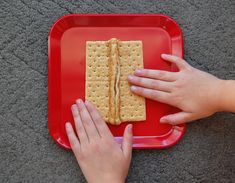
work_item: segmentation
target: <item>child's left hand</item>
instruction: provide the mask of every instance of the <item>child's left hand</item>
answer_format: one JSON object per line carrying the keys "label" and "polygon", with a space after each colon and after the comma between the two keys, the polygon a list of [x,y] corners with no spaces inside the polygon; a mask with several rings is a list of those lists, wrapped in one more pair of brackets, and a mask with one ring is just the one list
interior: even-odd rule
{"label": "child's left hand", "polygon": [[90,183],[116,183],[125,182],[130,164],[131,160],[132,152],[132,125],[127,126],[124,133],[123,142],[121,148],[116,142],[108,127],[95,107],[91,103],[86,101],[84,104],[82,100],[78,99],[72,107],[72,112],[74,119],[78,139],[70,123],[66,123],[66,129],[67,133],[73,152],[75,155],[79,165],[86,179]]}

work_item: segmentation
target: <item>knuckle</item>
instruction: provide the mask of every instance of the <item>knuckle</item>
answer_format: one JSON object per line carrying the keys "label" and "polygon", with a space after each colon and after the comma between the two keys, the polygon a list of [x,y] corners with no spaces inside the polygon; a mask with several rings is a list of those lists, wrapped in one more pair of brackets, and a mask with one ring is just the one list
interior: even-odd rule
{"label": "knuckle", "polygon": [[71,145],[71,147],[75,147],[76,146],[76,142],[73,138],[69,136],[69,141]]}
{"label": "knuckle", "polygon": [[159,87],[159,83],[156,81],[152,80],[150,83],[151,86],[155,89],[157,89]]}
{"label": "knuckle", "polygon": [[78,112],[74,111],[72,113],[74,118],[78,118],[79,116]]}
{"label": "knuckle", "polygon": [[142,87],[138,87],[136,92],[140,94],[145,94],[145,92],[143,88]]}
{"label": "knuckle", "polygon": [[172,94],[172,98],[171,96],[172,100],[172,103],[174,103],[178,105],[182,102],[182,96],[177,92],[173,93]]}
{"label": "knuckle", "polygon": [[172,85],[174,85],[174,89],[177,90],[184,88],[185,84],[185,82],[183,81],[179,82],[176,82]]}
{"label": "knuckle", "polygon": [[73,133],[73,131],[71,129],[66,131],[68,136],[68,137],[72,137]]}
{"label": "knuckle", "polygon": [[174,55],[173,58],[175,62],[180,62],[184,61],[181,57],[177,56]]}
{"label": "knuckle", "polygon": [[83,127],[81,125],[77,125],[77,131],[80,133],[84,132],[83,131]]}
{"label": "knuckle", "polygon": [[158,76],[161,80],[162,79],[165,77],[165,72],[160,70],[159,69]]}
{"label": "knuckle", "polygon": [[83,129],[83,128],[79,121],[77,119],[75,120],[76,126],[75,124],[77,131],[81,132]]}
{"label": "knuckle", "polygon": [[90,120],[92,119],[86,118],[81,121],[83,121],[83,125],[87,127],[90,127],[92,123],[91,122]]}
{"label": "knuckle", "polygon": [[94,113],[95,111],[95,107],[93,105],[89,105],[89,108],[88,109],[90,113]]}
{"label": "knuckle", "polygon": [[97,116],[95,120],[95,121],[97,124],[98,125],[102,125],[103,121],[103,118],[101,116]]}
{"label": "knuckle", "polygon": [[151,75],[151,71],[144,69],[143,72],[144,75]]}
{"label": "knuckle", "polygon": [[178,62],[182,62],[183,60],[179,57],[175,57],[175,61]]}
{"label": "knuckle", "polygon": [[136,83],[141,84],[143,83],[143,79],[139,77],[135,77],[135,79]]}
{"label": "knuckle", "polygon": [[158,96],[158,101],[162,102],[163,103],[170,104],[171,102],[171,101],[168,96],[162,95],[164,96]]}
{"label": "knuckle", "polygon": [[175,85],[175,89],[178,89],[176,90],[183,88],[183,85],[180,83],[176,83]]}
{"label": "knuckle", "polygon": [[101,148],[100,143],[99,144],[97,140],[95,140],[90,143],[91,149],[97,152],[100,152]]}
{"label": "knuckle", "polygon": [[153,91],[150,92],[150,97],[154,99],[157,99],[158,97],[157,93]]}
{"label": "knuckle", "polygon": [[80,110],[80,113],[85,113],[86,111],[85,107],[83,105]]}

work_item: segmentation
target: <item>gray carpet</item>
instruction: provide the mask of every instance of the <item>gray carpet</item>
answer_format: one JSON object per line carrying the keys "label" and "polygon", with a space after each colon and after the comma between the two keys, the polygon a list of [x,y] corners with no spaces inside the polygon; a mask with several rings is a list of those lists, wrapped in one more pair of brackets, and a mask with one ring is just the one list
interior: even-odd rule
{"label": "gray carpet", "polygon": [[[74,1],[56,0],[0,0],[0,135],[0,182],[86,182],[72,153],[59,148],[54,142],[48,133],[47,126],[47,36],[50,27],[60,16],[71,13],[162,13],[173,17],[181,26],[184,34],[185,46],[185,57],[188,62],[195,67],[213,74],[219,77],[229,79],[235,79],[235,0],[217,0],[199,1],[193,0],[145,1],[137,0],[133,1],[121,0],[114,1],[84,0]],[[127,182],[193,182],[235,182],[235,147],[234,143],[235,135],[235,115],[230,113],[221,113],[208,118],[189,124],[186,134],[176,146],[166,150],[152,150],[134,151],[132,164]]]}

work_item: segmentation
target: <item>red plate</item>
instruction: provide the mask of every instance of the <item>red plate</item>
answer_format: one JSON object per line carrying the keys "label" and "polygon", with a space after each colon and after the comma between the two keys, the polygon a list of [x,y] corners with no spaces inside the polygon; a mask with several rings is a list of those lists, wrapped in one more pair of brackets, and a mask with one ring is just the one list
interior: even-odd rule
{"label": "red plate", "polygon": [[[48,49],[49,60],[48,69],[48,125],[50,133],[55,141],[64,148],[70,149],[64,126],[66,121],[73,121],[70,108],[77,98],[85,98],[85,43],[89,40],[108,40],[114,37],[123,40],[143,40],[144,67],[150,69],[154,69],[172,71],[176,71],[176,67],[164,61],[160,58],[160,54],[165,53],[173,54],[178,56],[183,57],[183,41],[181,29],[175,21],[164,15],[151,15],[145,14],[125,15],[121,14],[115,15],[108,14],[104,15],[84,14],[71,14],[61,18],[53,25],[49,34]],[[159,119],[164,115],[176,112],[178,110],[170,106],[150,100],[146,100],[147,119],[143,122],[135,122],[133,127],[134,139],[133,148],[139,149],[142,148],[165,148],[174,145],[183,136],[185,129],[185,125],[172,126],[167,124],[160,124]],[[127,123],[124,123],[118,126],[109,125],[110,129],[118,142],[121,143],[124,129]]]}

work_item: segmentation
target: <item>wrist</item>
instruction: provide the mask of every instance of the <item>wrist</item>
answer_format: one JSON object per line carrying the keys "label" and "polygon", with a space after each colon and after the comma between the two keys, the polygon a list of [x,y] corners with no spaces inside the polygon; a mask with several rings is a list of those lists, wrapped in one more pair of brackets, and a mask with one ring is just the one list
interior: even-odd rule
{"label": "wrist", "polygon": [[99,180],[97,180],[89,181],[87,179],[88,183],[125,183],[125,180],[120,179],[113,177],[111,177],[109,178],[106,177]]}
{"label": "wrist", "polygon": [[233,80],[220,80],[219,90],[218,103],[218,112],[226,111],[227,112],[235,112],[235,81]]}
{"label": "wrist", "polygon": [[225,83],[225,80],[219,79],[218,78],[212,83],[214,84],[210,85],[208,92],[209,96],[208,98],[210,99],[208,101],[209,107],[212,113],[214,113],[223,111],[222,107],[221,102],[223,99],[220,97],[223,96],[223,92]]}
{"label": "wrist", "polygon": [[102,181],[102,183],[125,183],[125,181],[119,180],[106,180]]}
{"label": "wrist", "polygon": [[[94,183],[100,183],[98,182],[103,183],[125,183],[125,181],[119,180],[103,180],[101,181],[95,181]],[[89,182],[87,183],[92,183],[92,182],[87,181]]]}

